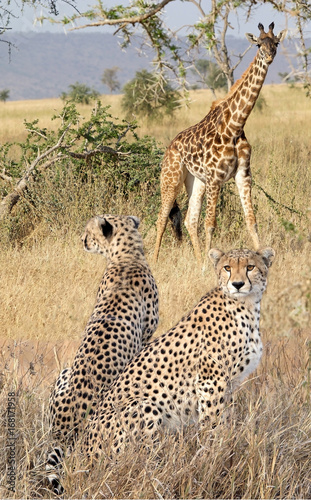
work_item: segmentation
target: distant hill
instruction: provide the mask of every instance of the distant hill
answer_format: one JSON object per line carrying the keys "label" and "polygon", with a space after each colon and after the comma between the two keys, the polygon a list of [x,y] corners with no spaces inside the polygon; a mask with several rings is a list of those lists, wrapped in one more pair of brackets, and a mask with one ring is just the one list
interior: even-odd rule
{"label": "distant hill", "polygon": [[[140,55],[138,46],[131,46],[123,52],[119,45],[119,39],[110,34],[98,33],[72,32],[68,34],[57,34],[46,32],[40,34],[29,32],[10,34],[6,38],[16,45],[17,50],[13,48],[10,58],[8,51],[7,44],[0,44],[0,90],[7,88],[10,92],[10,100],[38,99],[42,98],[57,97],[64,91],[68,91],[68,86],[78,81],[86,84],[102,93],[108,93],[109,89],[101,83],[101,78],[105,69],[117,66],[121,69],[116,76],[122,86],[135,76],[136,71],[145,68],[151,70],[152,53]],[[280,48],[275,60],[269,70],[266,83],[280,83],[278,72],[289,72],[289,66]],[[248,46],[247,39],[228,37],[228,47],[231,52],[241,52]],[[255,46],[247,54],[243,62],[236,71],[236,79],[241,75],[255,55],[256,51]],[[199,58],[208,58],[201,49]]]}

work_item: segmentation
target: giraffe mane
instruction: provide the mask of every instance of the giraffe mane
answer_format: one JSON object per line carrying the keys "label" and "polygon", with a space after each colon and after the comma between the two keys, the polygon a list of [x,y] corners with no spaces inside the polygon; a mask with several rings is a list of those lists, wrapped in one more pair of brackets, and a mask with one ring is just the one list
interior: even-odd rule
{"label": "giraffe mane", "polygon": [[239,79],[234,83],[225,97],[217,99],[216,100],[212,102],[211,109],[212,110],[220,104],[225,101],[232,96],[232,95],[236,90],[242,82],[244,80],[245,76],[250,70],[254,64],[255,58],[251,63],[249,67],[245,70]]}

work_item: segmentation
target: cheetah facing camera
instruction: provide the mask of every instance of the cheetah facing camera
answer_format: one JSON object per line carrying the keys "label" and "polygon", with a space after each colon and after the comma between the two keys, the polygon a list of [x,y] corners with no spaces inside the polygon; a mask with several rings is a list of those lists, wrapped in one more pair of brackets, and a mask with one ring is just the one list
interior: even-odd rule
{"label": "cheetah facing camera", "polygon": [[[50,418],[52,434],[56,441],[68,445],[72,445],[85,423],[86,418],[93,413],[100,393],[108,389],[112,382],[134,356],[150,338],[158,325],[158,290],[144,255],[142,239],[138,231],[139,221],[138,217],[103,215],[91,219],[86,226],[85,232],[82,239],[87,252],[103,254],[107,260],[107,266],[98,291],[95,307],[84,331],[82,342],[75,356],[72,366],[63,370],[58,377],[50,398]],[[53,470],[63,458],[60,448],[55,448],[54,452],[49,456],[47,470]],[[50,473],[49,479],[58,493],[58,480]]]}
{"label": "cheetah facing camera", "polygon": [[88,456],[98,458],[109,449],[116,452],[123,448],[126,437],[155,436],[157,430],[164,427],[173,430],[179,429],[189,424],[198,422],[211,427],[215,426],[225,405],[231,400],[231,394],[251,372],[256,369],[262,354],[262,344],[259,330],[260,302],[266,286],[268,270],[274,257],[274,252],[270,247],[256,252],[247,249],[230,251],[226,254],[217,249],[210,250],[209,256],[214,263],[219,282],[218,287],[207,293],[187,316],[182,318],[176,326],[144,347],[127,366],[108,391],[102,395],[96,410],[87,424],[83,447]]}

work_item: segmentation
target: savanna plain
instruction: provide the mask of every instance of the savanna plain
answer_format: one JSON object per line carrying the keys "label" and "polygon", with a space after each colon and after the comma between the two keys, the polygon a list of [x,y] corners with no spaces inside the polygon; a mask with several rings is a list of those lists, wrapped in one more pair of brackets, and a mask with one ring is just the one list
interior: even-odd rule
{"label": "savanna plain", "polygon": [[[244,129],[252,147],[253,198],[262,244],[275,248],[276,258],[270,270],[268,286],[262,301],[261,320],[264,354],[258,370],[247,380],[236,394],[231,422],[212,431],[191,427],[179,435],[161,437],[151,450],[130,443],[117,459],[106,457],[90,471],[77,451],[66,459],[63,484],[68,498],[311,498],[311,269],[310,258],[311,236],[311,103],[300,86],[266,85],[261,92],[261,105],[253,110]],[[105,269],[105,261],[101,256],[84,253],[80,238],[87,220],[93,216],[105,213],[136,215],[140,217],[146,255],[158,285],[160,297],[160,321],[156,336],[166,331],[191,309],[206,292],[217,284],[211,264],[203,273],[196,263],[186,231],[182,245],[176,245],[168,226],[165,234],[158,263],[152,263],[158,205],[152,208],[153,217],[146,219],[144,209],[149,200],[142,185],[140,198],[115,193],[111,196],[94,198],[94,193],[105,192],[99,176],[95,184],[85,180],[80,184],[67,175],[57,193],[57,210],[47,203],[55,186],[52,172],[31,189],[38,190],[37,203],[29,203],[26,194],[0,226],[1,249],[0,312],[1,335],[0,340],[1,456],[6,458],[8,393],[16,394],[16,492],[9,491],[6,460],[0,460],[0,498],[55,498],[44,481],[44,462],[50,439],[46,417],[49,393],[60,369],[72,361],[84,328],[93,307],[98,286]],[[218,225],[212,245],[225,250],[242,247],[252,248],[234,181],[230,181],[222,191],[218,205]],[[54,126],[50,116],[62,107],[61,100],[52,100],[0,103],[1,128],[0,143],[25,139],[24,121],[38,118],[42,128]],[[191,91],[189,106],[181,106],[173,118],[167,117],[155,122],[141,121],[138,135],[150,134],[165,147],[178,132],[201,119],[208,111],[213,98],[208,90]],[[102,96],[103,105],[110,105],[114,116],[122,117],[121,96]],[[179,201],[184,215],[187,206],[186,197],[182,192]],[[81,106],[81,114],[90,114],[90,106]],[[201,223],[200,234],[203,249],[204,229]]]}

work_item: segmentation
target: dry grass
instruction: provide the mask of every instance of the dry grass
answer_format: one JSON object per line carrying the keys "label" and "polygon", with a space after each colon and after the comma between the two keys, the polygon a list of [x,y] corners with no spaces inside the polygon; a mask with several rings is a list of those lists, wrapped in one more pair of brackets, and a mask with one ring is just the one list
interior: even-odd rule
{"label": "dry grass", "polygon": [[[0,109],[2,124],[0,135],[0,143],[19,141],[23,141],[27,134],[24,125],[24,119],[28,122],[38,119],[42,128],[47,128],[52,129],[57,126],[57,122],[51,122],[52,115],[58,115],[63,108],[63,101],[59,98],[32,100],[22,101],[16,101],[0,102]],[[104,95],[101,100],[105,106],[111,106],[116,116],[121,116],[120,96]],[[77,109],[85,118],[89,118],[93,105],[77,105]]]}
{"label": "dry grass", "polygon": [[[262,91],[267,104],[262,113],[254,111],[247,122],[246,133],[253,147],[252,168],[255,184],[253,192],[261,236],[265,244],[275,247],[277,257],[270,271],[268,288],[263,300],[261,322],[266,352],[257,373],[238,393],[232,424],[211,433],[190,428],[182,437],[165,436],[150,450],[136,448],[132,445],[115,461],[107,458],[89,474],[82,472],[84,465],[77,453],[68,460],[64,484],[69,498],[311,498],[311,328],[310,204],[311,194],[311,107],[302,90],[283,86],[267,86]],[[2,488],[0,495],[15,498],[54,497],[42,484],[43,465],[48,441],[46,415],[49,388],[60,368],[70,362],[94,303],[96,291],[105,266],[103,259],[83,252],[79,236],[84,226],[78,220],[78,206],[63,212],[63,230],[51,231],[40,227],[18,248],[11,248],[5,239],[0,258],[1,280],[0,290],[1,354],[1,399],[2,417],[1,450],[6,446],[5,411],[9,390],[18,391],[17,410],[17,491],[15,495]],[[158,262],[152,269],[160,290],[160,322],[157,335],[165,331],[181,318],[216,281],[210,266],[204,276],[196,265],[188,240],[179,248],[166,233]],[[214,244],[224,250],[250,244],[235,187],[232,183],[227,188]],[[194,101],[189,109],[180,109],[175,120],[152,126],[144,124],[140,133],[151,133],[166,144],[183,128],[199,120],[213,99],[206,90],[192,93]],[[61,109],[61,101],[25,103],[4,103],[5,121],[0,141],[22,137],[20,116],[30,120],[41,116],[47,126],[52,109]],[[147,258],[151,261],[155,237],[154,227],[150,229],[142,222]],[[136,214],[131,201],[114,200],[115,211]],[[120,102],[116,96],[102,98],[111,100],[113,114],[120,115]],[[3,461],[1,472],[6,480]]]}
{"label": "dry grass", "polygon": [[[163,435],[149,450],[129,442],[127,449],[116,458],[105,458],[88,473],[89,467],[76,450],[65,462],[64,484],[67,498],[310,498],[311,490],[310,465],[311,439],[310,391],[311,347],[307,331],[297,329],[292,331],[292,338],[279,338],[271,331],[264,331],[265,354],[259,369],[237,394],[232,422],[212,432],[189,427],[181,436]],[[7,394],[18,381],[20,386],[16,417],[18,432],[16,445],[18,462],[17,493],[11,498],[54,498],[53,494],[45,487],[43,465],[48,442],[47,426],[45,415],[48,390],[44,390],[44,382],[39,375],[39,362],[37,357],[37,361],[31,374],[24,373],[23,380],[16,366],[6,373],[3,381],[2,404],[5,408]],[[8,494],[4,488],[0,492],[2,498]]]}

